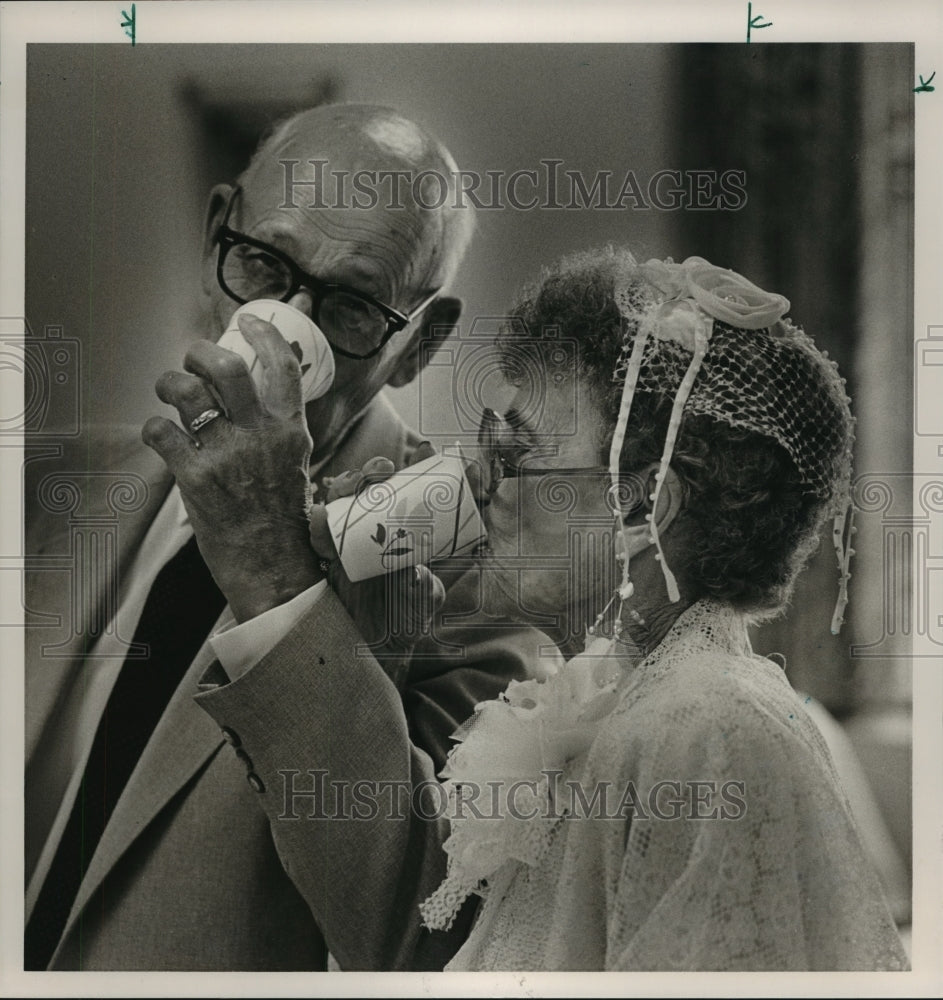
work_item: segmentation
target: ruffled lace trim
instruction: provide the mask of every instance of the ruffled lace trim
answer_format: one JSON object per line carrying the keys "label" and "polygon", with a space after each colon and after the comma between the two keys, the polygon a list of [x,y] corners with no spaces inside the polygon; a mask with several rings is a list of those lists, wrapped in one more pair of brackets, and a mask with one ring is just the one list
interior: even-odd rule
{"label": "ruffled lace trim", "polygon": [[449,929],[464,901],[473,894],[486,895],[488,885],[510,861],[535,866],[548,850],[555,827],[566,814],[566,804],[555,799],[554,787],[566,764],[590,747],[604,719],[612,712],[618,701],[617,684],[630,660],[626,653],[616,653],[613,641],[600,637],[546,679],[511,682],[500,698],[477,705],[475,715],[452,736],[459,744],[451,750],[442,774],[449,805],[452,833],[443,846],[448,855],[447,878],[420,907],[425,925],[431,929]]}

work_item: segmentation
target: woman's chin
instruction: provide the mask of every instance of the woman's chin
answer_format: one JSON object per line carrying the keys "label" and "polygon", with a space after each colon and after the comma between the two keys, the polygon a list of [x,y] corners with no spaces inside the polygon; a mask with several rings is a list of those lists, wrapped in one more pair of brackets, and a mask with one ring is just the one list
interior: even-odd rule
{"label": "woman's chin", "polygon": [[548,623],[558,621],[560,608],[566,605],[565,595],[545,591],[544,586],[546,581],[532,572],[522,572],[513,565],[513,557],[509,559],[510,565],[504,562],[501,554],[493,551],[486,544],[478,551],[477,555],[481,569],[481,590],[482,612],[489,618],[514,621],[537,628],[550,634],[555,628],[548,628]]}
{"label": "woman's chin", "polygon": [[520,615],[520,600],[517,575],[512,573],[503,566],[486,541],[475,551],[481,570],[482,611],[488,616],[494,618],[514,618]]}

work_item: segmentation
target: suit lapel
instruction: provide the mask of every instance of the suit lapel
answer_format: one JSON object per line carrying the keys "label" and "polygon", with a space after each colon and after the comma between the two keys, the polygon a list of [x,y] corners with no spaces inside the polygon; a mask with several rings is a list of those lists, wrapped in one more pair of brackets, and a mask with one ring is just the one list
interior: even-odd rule
{"label": "suit lapel", "polygon": [[[37,745],[55,727],[58,706],[72,684],[80,682],[85,652],[96,640],[89,627],[110,610],[106,579],[98,579],[95,587],[84,586],[78,602],[74,593],[79,578],[72,573],[78,557],[70,545],[76,516],[90,521],[114,519],[106,491],[91,489],[83,496],[81,510],[55,516],[38,507],[30,528],[37,541],[29,546],[26,594],[27,628],[26,739],[27,767]],[[213,660],[212,647],[205,642],[172,698],[128,782],[103,835],[75,901],[62,940],[66,938],[76,919],[116,862],[165,805],[216,751],[223,741],[216,725],[193,701],[197,681]],[[57,475],[94,487],[101,469],[116,470],[122,479],[138,479],[145,499],[138,510],[121,514],[111,543],[119,580],[126,573],[174,481],[157,455],[141,444],[137,429],[130,432],[110,432],[101,440],[82,446],[56,463]]]}
{"label": "suit lapel", "polygon": [[[36,505],[28,519],[29,533],[37,537],[36,544],[27,543],[25,592],[26,634],[26,736],[25,757],[27,768],[46,728],[53,724],[60,700],[80,677],[85,655],[97,638],[96,623],[114,613],[112,588],[105,574],[95,577],[90,571],[97,555],[73,545],[73,531],[77,520],[114,526],[104,540],[104,557],[114,560],[119,583],[172,486],[172,477],[154,452],[140,444],[138,433],[136,448],[120,433],[106,440],[107,448],[87,446],[82,454],[67,455],[54,474],[85,488],[81,509],[56,515],[38,508],[37,497],[25,497],[26,503]],[[96,481],[113,475],[132,484],[143,494],[143,503],[137,510],[115,514],[113,496]],[[103,450],[115,474],[85,471],[104,467],[94,465]]]}
{"label": "suit lapel", "polygon": [[[64,942],[82,911],[113,867],[138,837],[169,802],[215,753],[224,742],[217,723],[193,701],[199,679],[215,659],[211,645],[206,641],[172,697],[125,788],[106,827],[78,893],[62,938]],[[220,617],[212,632],[231,614],[227,608]]]}

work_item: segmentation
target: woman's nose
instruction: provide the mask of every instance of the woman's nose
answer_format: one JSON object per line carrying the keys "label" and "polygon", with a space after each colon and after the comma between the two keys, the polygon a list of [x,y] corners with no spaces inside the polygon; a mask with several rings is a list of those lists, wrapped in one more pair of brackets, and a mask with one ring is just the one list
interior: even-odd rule
{"label": "woman's nose", "polygon": [[479,456],[465,457],[464,468],[466,478],[470,487],[472,497],[481,512],[490,504],[492,492],[489,488],[488,475]]}

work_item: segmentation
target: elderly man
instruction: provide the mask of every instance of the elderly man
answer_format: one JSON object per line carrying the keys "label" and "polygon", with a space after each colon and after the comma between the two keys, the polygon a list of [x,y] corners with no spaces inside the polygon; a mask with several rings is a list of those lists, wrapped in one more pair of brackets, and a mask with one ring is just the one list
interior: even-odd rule
{"label": "elderly man", "polygon": [[[438,295],[452,277],[469,238],[470,214],[452,198],[432,209],[409,189],[366,209],[300,183],[311,164],[327,165],[328,178],[361,170],[451,176],[456,168],[448,152],[428,133],[389,109],[342,104],[302,113],[279,127],[257,153],[237,186],[214,188],[208,205],[203,270],[213,336],[191,347],[183,367],[160,378],[157,395],[178,409],[182,426],[154,416],[136,439],[114,430],[85,442],[64,468],[116,470],[147,486],[138,510],[121,515],[115,593],[106,584],[72,603],[60,573],[30,574],[27,605],[73,625],[73,635],[58,645],[39,627],[27,634],[26,969],[324,969],[329,948],[344,968],[436,967],[443,961],[435,936],[389,916],[411,911],[442,875],[442,852],[411,813],[364,824],[297,817],[296,801],[311,805],[312,771],[324,766],[334,779],[383,778],[387,765],[382,730],[359,742],[345,741],[345,714],[406,712],[421,753],[440,766],[453,730],[482,698],[494,696],[521,667],[513,652],[482,649],[486,670],[467,660],[455,671],[427,662],[408,676],[402,696],[373,658],[354,654],[358,636],[327,585],[309,543],[306,510],[312,491],[324,493],[324,478],[380,455],[399,467],[413,460],[419,443],[379,394],[384,385],[403,385],[418,373],[421,342],[455,325],[461,304]],[[297,360],[273,327],[243,319],[242,330],[271,374],[261,399],[242,360],[215,344],[240,301],[278,297],[312,316],[332,343],[337,371],[332,390],[302,411]],[[27,554],[61,552],[63,522],[50,505],[29,518]],[[363,342],[337,341],[336,314],[341,307],[361,310]]]}

